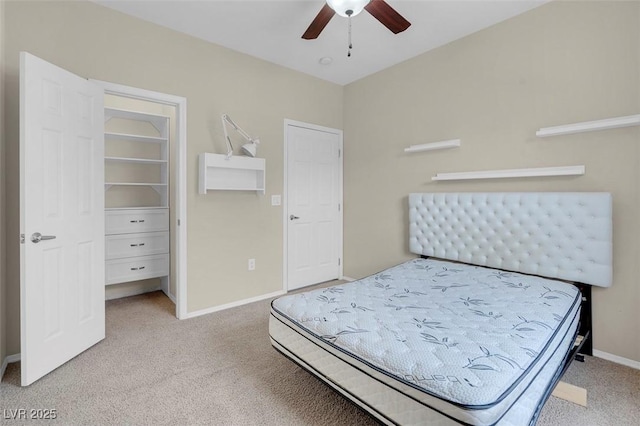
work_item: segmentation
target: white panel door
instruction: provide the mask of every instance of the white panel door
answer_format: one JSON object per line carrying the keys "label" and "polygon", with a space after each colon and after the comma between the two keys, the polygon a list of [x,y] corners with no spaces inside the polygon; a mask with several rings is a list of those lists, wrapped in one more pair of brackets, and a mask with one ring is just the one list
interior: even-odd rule
{"label": "white panel door", "polygon": [[288,290],[339,278],[340,274],[341,234],[341,192],[340,165],[341,133],[302,127],[289,124],[287,128],[287,276]]}
{"label": "white panel door", "polygon": [[22,51],[20,74],[20,198],[21,232],[24,237],[21,248],[21,379],[23,387],[30,384],[101,340],[105,338],[104,201],[103,91],[97,85]]}

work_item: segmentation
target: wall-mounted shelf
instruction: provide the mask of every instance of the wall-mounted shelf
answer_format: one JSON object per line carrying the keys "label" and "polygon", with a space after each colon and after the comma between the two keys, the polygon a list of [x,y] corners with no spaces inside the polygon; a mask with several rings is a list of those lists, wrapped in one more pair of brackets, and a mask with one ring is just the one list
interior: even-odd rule
{"label": "wall-mounted shelf", "polygon": [[545,137],[578,133],[585,132],[602,130],[640,125],[640,114],[635,115],[583,122],[557,126],[542,128],[536,132],[536,136],[541,137]]}
{"label": "wall-mounted shelf", "polygon": [[546,167],[540,168],[513,169],[466,172],[446,173],[439,173],[431,179],[435,181],[460,180],[487,179],[504,178],[540,177],[551,176],[577,176],[585,174],[585,165],[578,165],[576,166]]}
{"label": "wall-mounted shelf", "polygon": [[206,194],[206,190],[238,190],[255,191],[265,194],[265,159],[261,158],[254,158],[242,156],[233,156],[227,160],[227,155],[206,153],[199,154],[199,194]]}
{"label": "wall-mounted shelf", "polygon": [[434,150],[445,149],[457,147],[461,145],[461,139],[455,139],[453,140],[442,141],[436,142],[417,145],[412,145],[404,149],[404,152],[410,153]]}

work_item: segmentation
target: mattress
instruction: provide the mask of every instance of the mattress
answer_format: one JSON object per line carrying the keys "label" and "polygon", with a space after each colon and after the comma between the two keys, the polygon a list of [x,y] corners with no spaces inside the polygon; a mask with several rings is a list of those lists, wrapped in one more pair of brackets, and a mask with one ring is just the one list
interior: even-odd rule
{"label": "mattress", "polygon": [[555,280],[434,259],[415,259],[361,280],[350,283],[282,297],[273,301],[269,329],[273,346],[385,423],[392,424],[428,424],[521,425],[532,421],[573,344],[579,320],[580,292],[573,285]]}

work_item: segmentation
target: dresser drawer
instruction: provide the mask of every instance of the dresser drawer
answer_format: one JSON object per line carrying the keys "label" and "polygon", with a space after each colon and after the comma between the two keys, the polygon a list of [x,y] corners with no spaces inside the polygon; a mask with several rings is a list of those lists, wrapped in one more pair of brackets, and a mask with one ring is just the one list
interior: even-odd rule
{"label": "dresser drawer", "polygon": [[124,258],[128,257],[143,256],[169,253],[169,231],[157,232],[129,234],[108,235],[106,238],[106,251],[105,255],[107,260]]}
{"label": "dresser drawer", "polygon": [[114,284],[152,278],[165,276],[169,275],[169,254],[161,254],[163,255],[144,256],[132,258],[109,260],[106,261],[106,285]]}
{"label": "dresser drawer", "polygon": [[108,210],[105,214],[105,232],[107,235],[118,234],[148,232],[161,231],[165,231],[169,229],[169,209],[141,209],[131,210],[125,209],[123,210]]}

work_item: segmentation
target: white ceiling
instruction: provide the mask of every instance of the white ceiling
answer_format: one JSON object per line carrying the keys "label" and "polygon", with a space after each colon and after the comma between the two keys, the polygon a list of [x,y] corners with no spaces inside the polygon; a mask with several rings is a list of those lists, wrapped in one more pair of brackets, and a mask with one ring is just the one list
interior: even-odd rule
{"label": "white ceiling", "polygon": [[[301,36],[324,4],[322,0],[91,0],[97,3],[156,24],[339,84],[344,85],[539,6],[551,0],[386,0],[413,25],[396,36],[365,11],[352,19],[353,47],[351,58],[347,58],[347,19],[336,14],[316,40],[303,40]],[[319,59],[328,56],[334,60],[330,65],[321,65]]]}

